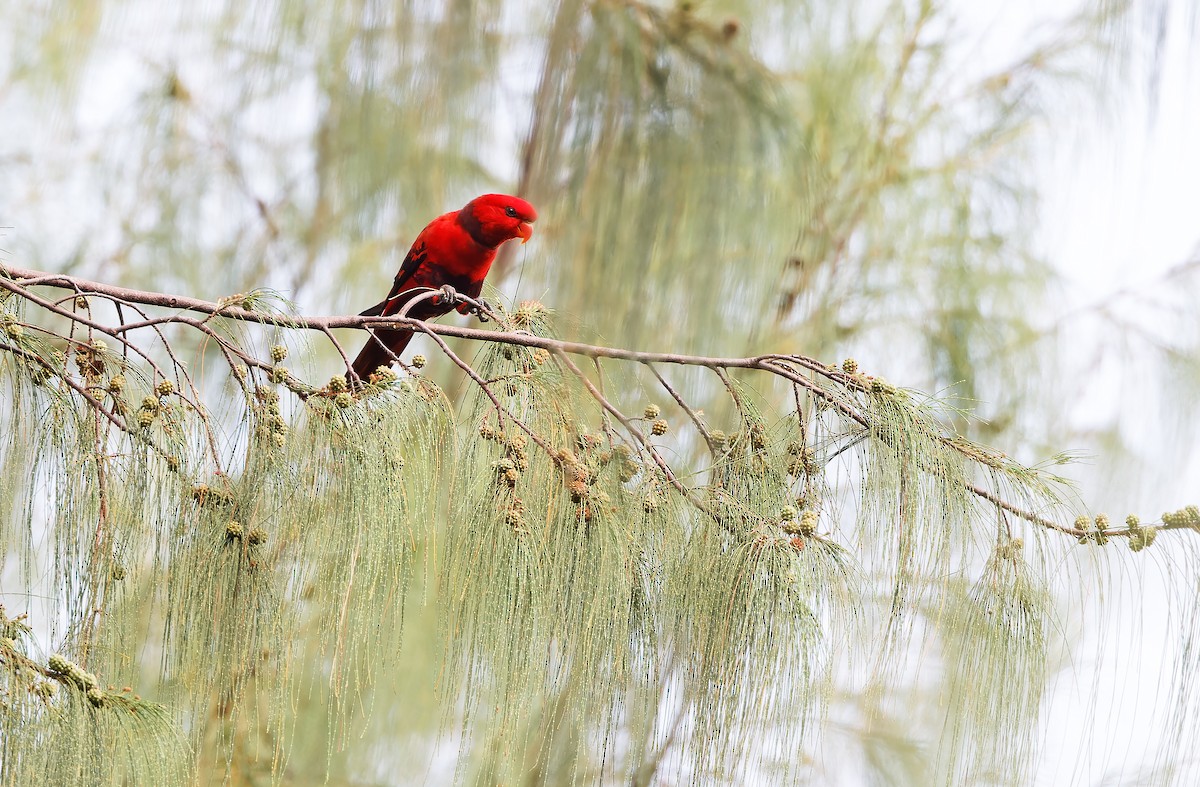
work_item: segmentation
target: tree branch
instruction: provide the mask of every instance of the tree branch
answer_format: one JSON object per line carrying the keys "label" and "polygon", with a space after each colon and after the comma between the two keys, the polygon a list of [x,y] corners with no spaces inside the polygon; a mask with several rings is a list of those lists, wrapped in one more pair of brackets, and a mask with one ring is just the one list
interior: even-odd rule
{"label": "tree branch", "polygon": [[[483,379],[447,347],[441,336],[543,349],[560,359],[578,378],[605,411],[621,421],[679,492],[703,509],[705,505],[678,478],[648,440],[600,393],[568,356],[621,360],[648,365],[659,381],[685,410],[706,441],[712,442],[698,418],[654,368],[654,363],[705,367],[717,371],[728,387],[727,369],[759,370],[787,381],[834,408],[841,415],[865,428],[871,428],[871,420],[858,408],[812,378],[822,378],[838,388],[853,393],[871,393],[871,381],[828,366],[809,356],[770,354],[739,358],[638,351],[548,338],[517,330],[487,330],[432,323],[399,315],[383,317],[349,316],[308,317],[267,314],[225,301],[216,302],[190,297],[121,287],[67,275],[0,265],[0,287],[41,307],[77,323],[122,340],[131,331],[171,324],[187,325],[202,331],[217,341],[230,361],[234,355],[251,367],[270,369],[270,365],[248,355],[220,337],[207,323],[215,317],[292,329],[318,331],[332,340],[331,329],[407,328],[430,335],[444,353],[470,376],[503,412]],[[110,327],[68,311],[28,290],[34,286],[68,289],[79,295],[98,294],[116,302],[172,309],[177,313]],[[995,493],[970,483],[964,483],[966,490],[991,504],[1034,525],[1077,537],[1089,534],[1078,527],[1063,525],[1006,501]],[[64,377],[64,381],[114,424],[125,431],[130,431],[123,422],[83,389]],[[941,442],[971,460],[979,461],[978,452],[945,437]],[[1130,529],[1115,528],[1102,531],[1105,536],[1129,536]],[[2,348],[39,361],[33,354],[6,343]],[[516,421],[545,451],[550,449],[520,421]],[[468,298],[462,298],[483,311],[486,306]],[[187,313],[205,314],[204,320],[190,317]],[[347,356],[335,342],[335,346],[345,362]]]}

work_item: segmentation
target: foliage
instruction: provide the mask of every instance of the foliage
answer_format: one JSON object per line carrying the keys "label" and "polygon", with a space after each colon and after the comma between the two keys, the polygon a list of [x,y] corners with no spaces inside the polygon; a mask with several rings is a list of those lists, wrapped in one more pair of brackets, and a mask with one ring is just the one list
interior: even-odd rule
{"label": "foliage", "polygon": [[[29,618],[2,619],[4,783],[47,772],[61,782],[205,781],[546,783],[605,782],[789,783],[822,774],[818,754],[852,707],[865,769],[878,781],[1028,783],[1037,765],[1040,714],[1053,664],[1059,575],[1129,545],[1138,560],[1163,554],[1160,532],[1197,529],[1193,508],[1120,526],[1084,512],[1052,462],[1029,467],[975,440],[1021,444],[1021,430],[1053,418],[1033,369],[1050,274],[1027,245],[1037,195],[1028,174],[1028,133],[1065,78],[1127,8],[1077,20],[993,74],[958,69],[951,15],[936,3],[659,4],[627,0],[565,0],[555,5],[274,2],[218,9],[129,3],[123,25],[100,24],[110,4],[66,3],[14,52],[6,100],[31,119],[87,104],[86,73],[115,74],[126,54],[141,60],[125,104],[80,123],[48,123],[0,178],[40,243],[19,242],[1,271],[0,530],[8,547],[3,590],[25,601]],[[432,354],[352,389],[340,374],[345,346],[388,319],[310,317],[372,303],[416,229],[436,211],[492,187],[528,194],[543,218],[529,259],[506,252],[493,275],[496,331],[420,324]],[[891,383],[843,356],[847,348],[940,398]],[[926,654],[941,667],[931,687],[905,683]],[[529,111],[521,142],[501,138],[502,118]],[[926,717],[895,722],[909,691]],[[1181,688],[1180,719],[1196,702]]]}

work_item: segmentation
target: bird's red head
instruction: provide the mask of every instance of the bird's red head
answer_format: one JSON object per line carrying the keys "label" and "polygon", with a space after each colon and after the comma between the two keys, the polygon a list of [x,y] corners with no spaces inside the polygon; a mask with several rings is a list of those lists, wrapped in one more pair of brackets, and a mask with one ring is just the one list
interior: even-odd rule
{"label": "bird's red head", "polygon": [[510,239],[521,238],[524,244],[532,235],[532,224],[538,216],[532,205],[520,198],[501,194],[486,194],[474,199],[458,212],[459,222],[470,234],[474,240],[482,245],[493,248]]}

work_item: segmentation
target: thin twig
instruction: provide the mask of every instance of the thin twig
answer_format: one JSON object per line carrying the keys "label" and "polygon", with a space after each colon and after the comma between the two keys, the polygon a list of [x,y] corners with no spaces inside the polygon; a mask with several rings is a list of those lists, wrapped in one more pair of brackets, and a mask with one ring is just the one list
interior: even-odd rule
{"label": "thin twig", "polygon": [[559,359],[580,381],[597,402],[623,425],[627,432],[636,439],[662,472],[667,480],[680,494],[697,508],[706,513],[711,513],[709,507],[695,495],[694,491],[680,481],[668,464],[661,456],[643,432],[639,429],[610,402],[565,353],[559,353]]}
{"label": "thin twig", "polygon": [[556,461],[560,461],[557,452],[539,435],[520,419],[507,410],[491,390],[486,381],[468,364],[459,357],[447,344],[443,339],[422,322],[417,328],[426,333],[439,347],[445,355],[461,369],[478,385],[493,404],[499,416],[506,417],[512,421],[520,428],[548,455]]}
{"label": "thin twig", "polygon": [[710,433],[697,412],[687,404],[681,396],[658,371],[656,367],[649,362],[644,365],[650,370],[665,389],[688,416],[699,433],[707,444],[711,455],[715,455],[717,451]]}
{"label": "thin twig", "polygon": [[0,349],[25,358],[40,365],[86,400],[90,406],[96,410],[119,428],[132,436],[136,436],[127,426],[121,418],[107,408],[97,399],[90,394],[87,389],[77,383],[68,376],[60,373],[52,364],[36,354],[14,345],[0,340]]}

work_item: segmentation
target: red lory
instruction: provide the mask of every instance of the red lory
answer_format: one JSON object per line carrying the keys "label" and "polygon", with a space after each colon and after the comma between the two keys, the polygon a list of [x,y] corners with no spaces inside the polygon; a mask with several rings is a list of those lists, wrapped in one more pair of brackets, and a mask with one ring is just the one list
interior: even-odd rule
{"label": "red lory", "polygon": [[[477,299],[500,244],[519,237],[523,243],[529,240],[537,214],[533,206],[523,199],[501,194],[485,194],[474,199],[461,209],[441,215],[428,224],[415,239],[396,276],[391,290],[385,300],[360,313],[364,316],[384,316],[396,314],[411,300],[419,294],[449,286],[459,293]],[[369,339],[353,363],[353,374],[364,381],[381,366],[387,367],[406,347],[414,333],[407,329],[382,329]],[[406,316],[426,320],[446,314],[456,306],[441,296],[420,301]],[[470,305],[462,304],[457,307],[461,313],[469,313]]]}

